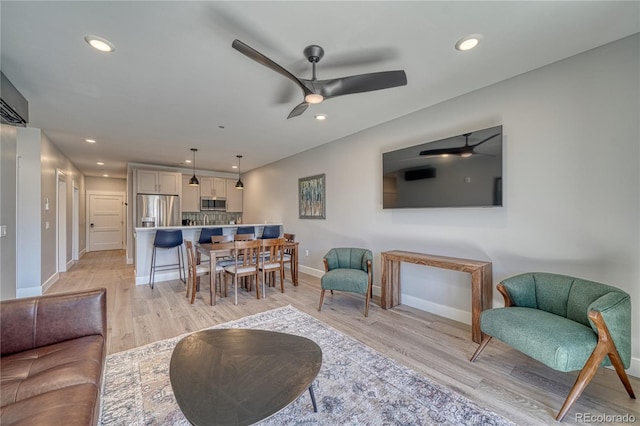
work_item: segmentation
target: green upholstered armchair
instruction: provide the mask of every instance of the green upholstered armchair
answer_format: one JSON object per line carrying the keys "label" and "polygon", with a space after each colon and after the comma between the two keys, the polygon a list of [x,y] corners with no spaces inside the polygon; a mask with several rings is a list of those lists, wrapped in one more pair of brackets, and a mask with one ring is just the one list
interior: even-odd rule
{"label": "green upholstered armchair", "polygon": [[636,399],[625,369],[629,367],[631,356],[631,305],[629,295],[620,289],[603,284],[563,275],[544,273],[526,273],[505,280],[497,286],[505,301],[505,307],[483,311],[480,320],[481,330],[484,334],[483,339],[471,359],[472,363],[493,337],[558,371],[580,371],[575,383],[555,420],[561,421],[572,405],[579,397],[595,374],[599,366],[613,366],[631,398]]}
{"label": "green upholstered armchair", "polygon": [[372,253],[369,249],[355,248],[332,248],[324,257],[325,273],[321,279],[321,296],[318,310],[320,311],[322,307],[325,291],[329,289],[333,295],[333,290],[353,292],[366,295],[365,306],[365,317],[368,317],[368,311],[372,290]]}

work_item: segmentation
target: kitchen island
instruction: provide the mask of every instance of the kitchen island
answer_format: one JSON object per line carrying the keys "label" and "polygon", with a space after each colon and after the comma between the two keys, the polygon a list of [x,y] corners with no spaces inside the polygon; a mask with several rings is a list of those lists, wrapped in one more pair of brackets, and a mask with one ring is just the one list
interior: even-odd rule
{"label": "kitchen island", "polygon": [[[149,283],[149,278],[152,252],[156,231],[160,229],[165,230],[174,230],[178,229],[182,230],[184,240],[198,241],[200,233],[203,228],[223,228],[223,235],[231,235],[236,233],[238,227],[254,227],[258,239],[261,235],[265,226],[279,226],[281,237],[283,232],[282,224],[236,224],[231,225],[190,226],[157,227],[140,227],[134,228],[134,264],[136,285],[145,284]],[[156,252],[156,265],[174,264],[177,260],[176,249],[158,249]],[[176,269],[165,271],[156,271],[155,276],[155,283],[159,282],[179,279],[179,271]],[[183,257],[186,272],[186,264],[187,260],[185,248],[183,248]]]}

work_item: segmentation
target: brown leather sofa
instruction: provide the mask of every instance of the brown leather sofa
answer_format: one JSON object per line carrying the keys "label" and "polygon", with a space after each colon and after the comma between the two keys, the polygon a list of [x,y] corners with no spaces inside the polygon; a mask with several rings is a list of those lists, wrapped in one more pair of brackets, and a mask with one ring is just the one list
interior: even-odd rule
{"label": "brown leather sofa", "polygon": [[0,303],[1,354],[0,363],[0,396],[1,402],[0,421],[3,426],[14,425],[97,425],[100,412],[100,398],[106,351],[106,289],[95,290],[4,301]]}

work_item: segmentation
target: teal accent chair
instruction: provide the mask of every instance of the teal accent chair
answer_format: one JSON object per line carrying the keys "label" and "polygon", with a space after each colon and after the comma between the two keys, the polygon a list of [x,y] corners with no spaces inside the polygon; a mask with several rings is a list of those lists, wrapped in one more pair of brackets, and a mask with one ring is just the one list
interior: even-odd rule
{"label": "teal accent chair", "polygon": [[326,289],[330,290],[333,295],[333,290],[352,292],[361,294],[365,294],[365,317],[367,317],[372,291],[372,253],[370,250],[361,248],[332,248],[324,257],[325,273],[321,279],[321,293],[318,311],[321,310]]}
{"label": "teal accent chair", "polygon": [[505,280],[496,287],[505,299],[505,307],[483,311],[479,322],[484,337],[471,359],[472,363],[493,337],[558,371],[580,371],[576,381],[555,420],[561,421],[594,376],[599,366],[613,366],[631,398],[636,399],[625,369],[629,367],[631,357],[631,307],[630,296],[622,290],[600,283],[563,275],[536,272],[518,275]]}

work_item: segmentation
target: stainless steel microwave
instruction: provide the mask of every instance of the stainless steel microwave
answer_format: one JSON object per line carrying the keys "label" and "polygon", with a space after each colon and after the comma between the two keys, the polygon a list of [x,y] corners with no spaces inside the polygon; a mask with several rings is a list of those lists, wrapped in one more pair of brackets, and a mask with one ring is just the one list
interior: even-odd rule
{"label": "stainless steel microwave", "polygon": [[218,197],[200,197],[200,211],[226,211],[227,209],[226,199]]}

